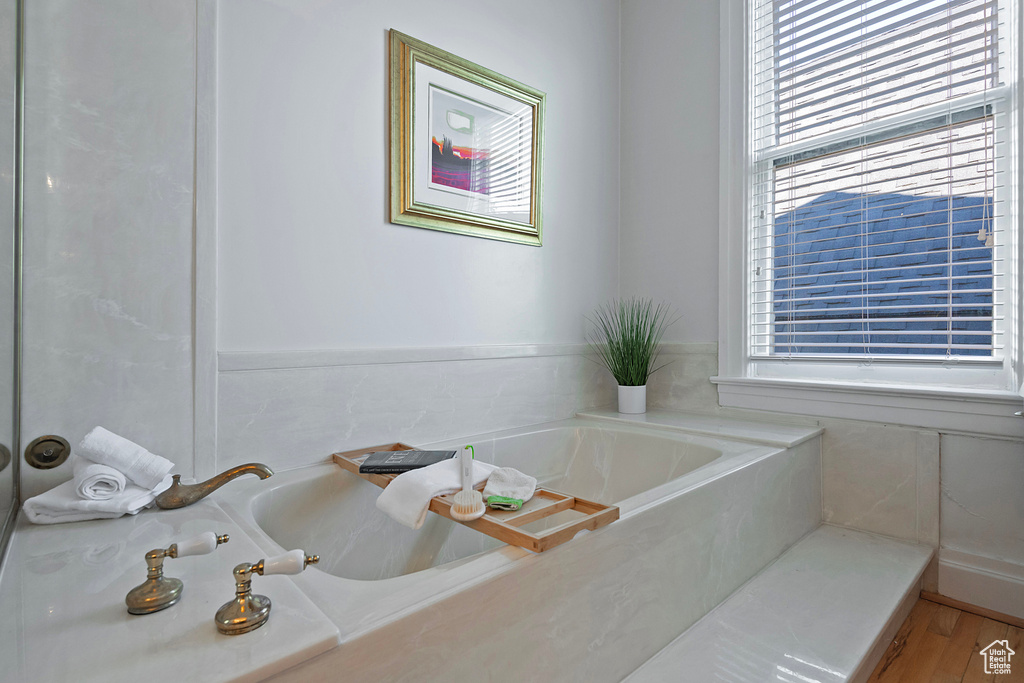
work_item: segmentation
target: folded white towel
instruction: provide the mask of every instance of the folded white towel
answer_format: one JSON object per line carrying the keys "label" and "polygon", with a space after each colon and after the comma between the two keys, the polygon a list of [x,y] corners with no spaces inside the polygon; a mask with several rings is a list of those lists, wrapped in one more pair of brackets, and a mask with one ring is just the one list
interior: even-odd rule
{"label": "folded white towel", "polygon": [[513,468],[500,468],[491,473],[483,492],[483,497],[485,501],[491,496],[497,496],[521,500],[525,503],[531,499],[535,493],[537,482],[536,478],[525,474]]}
{"label": "folded white towel", "polygon": [[[393,480],[382,492],[375,503],[378,508],[400,523],[413,529],[419,529],[424,523],[430,502],[433,497],[457,492],[462,486],[458,458],[452,458],[436,464],[402,473]],[[492,471],[496,469],[494,465],[473,460],[473,482],[474,486],[484,482]]]}
{"label": "folded white towel", "polygon": [[96,427],[83,438],[78,448],[78,455],[93,462],[108,466],[120,471],[134,484],[148,491],[154,489],[170,472],[174,465],[167,459],[151,453],[142,447],[101,427]]}
{"label": "folded white towel", "polygon": [[81,498],[89,500],[108,500],[124,491],[127,484],[126,476],[117,469],[79,457],[74,458],[73,471],[76,494]]}
{"label": "folded white towel", "polygon": [[27,500],[24,504],[24,511],[31,522],[38,524],[50,524],[95,519],[116,518],[126,514],[135,514],[152,504],[157,494],[170,486],[172,479],[169,475],[157,486],[152,489],[144,489],[129,484],[120,494],[106,500],[86,500],[78,497],[74,480],[70,480],[48,491]]}

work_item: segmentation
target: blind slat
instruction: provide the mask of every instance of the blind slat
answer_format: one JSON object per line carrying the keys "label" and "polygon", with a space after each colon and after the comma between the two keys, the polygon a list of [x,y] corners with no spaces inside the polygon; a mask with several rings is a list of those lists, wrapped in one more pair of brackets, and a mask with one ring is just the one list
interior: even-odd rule
{"label": "blind slat", "polygon": [[[816,114],[827,113],[829,109],[816,106],[833,100],[836,89],[854,87],[855,82],[876,74],[884,76],[889,80],[878,79],[871,83],[875,86],[893,83],[902,78],[900,74],[895,73],[893,69],[913,63],[926,56],[934,55],[949,48],[939,45],[933,52],[924,54],[914,54],[901,60],[896,60],[859,73],[850,73],[835,80],[824,80],[825,84],[818,87],[781,89],[777,104],[780,117],[785,118],[790,112],[801,111],[810,111]],[[971,60],[991,52],[992,48],[988,46],[978,46],[975,50],[959,54],[957,60],[969,62],[962,66],[962,70],[990,68],[985,64],[979,64]],[[907,84],[900,82],[884,91],[865,91],[861,99],[876,98],[883,94],[902,91]],[[929,75],[917,82],[924,83],[943,77],[943,75]],[[972,36],[963,42],[975,42]],[[848,106],[854,101],[847,101],[842,106]]]}
{"label": "blind slat", "polygon": [[[803,126],[790,128],[780,132],[779,137],[792,138],[806,137],[808,131],[817,130],[828,125],[834,125],[858,117],[856,123],[860,123],[864,115],[877,112],[900,105],[907,105],[926,96],[939,94],[950,90],[950,86],[940,82],[935,87],[922,91],[912,92],[899,99],[882,100],[874,97],[874,105],[862,107],[857,111],[841,117],[835,117],[825,120],[812,121]],[[987,84],[991,78],[987,72],[970,79],[966,79],[957,85]],[[796,122],[810,120],[811,114],[785,122],[791,125]],[[852,103],[871,101],[872,97]],[[973,65],[968,71],[976,70]],[[815,116],[822,113],[815,111]],[[959,73],[958,69],[953,73]]]}
{"label": "blind slat", "polygon": [[[976,36],[970,35],[949,44],[937,44],[929,50],[920,50],[922,46],[934,43],[934,37],[927,36],[881,51],[874,55],[874,60],[879,66],[866,70],[862,75],[870,75],[883,72],[891,67],[898,67],[932,56],[936,56],[939,52],[976,43]],[[831,70],[822,71],[819,64],[812,73],[789,74],[789,85],[786,91],[780,90],[778,101],[782,106],[794,96],[786,92],[806,88],[806,93],[813,93],[835,84],[840,85],[858,77],[860,73],[851,73],[847,67],[841,65]],[[969,31],[973,29],[981,29],[987,33],[986,39],[993,39],[997,37],[997,28],[991,18],[979,18],[961,26],[960,31]],[[980,54],[984,50],[976,49],[968,54]],[[829,86],[813,86],[826,82]],[[907,55],[901,59],[898,55]]]}
{"label": "blind slat", "polygon": [[[981,277],[992,277],[990,276],[964,275],[960,276],[905,279],[901,279],[901,284],[906,285],[910,284],[917,285],[932,283],[975,280]],[[845,286],[860,286],[860,282],[850,285],[844,283],[833,285],[818,285],[810,284],[805,286],[806,290],[825,289],[829,288],[836,289]],[[883,288],[888,282],[876,280],[862,283],[870,294],[870,287]],[[837,295],[838,299],[857,298],[860,294],[850,294],[848,295]],[[777,277],[777,281],[784,281],[788,279],[798,279],[806,276]],[[804,300],[823,301],[826,297],[822,296]],[[973,291],[992,291],[991,287],[986,289],[970,290]],[[953,290],[957,293],[962,293],[966,290]],[[755,293],[762,291],[755,288]]]}
{"label": "blind slat", "polygon": [[[907,18],[907,21],[900,22],[898,28],[903,29],[902,33],[895,33],[893,25],[883,23],[880,18],[867,23],[864,27],[857,26],[851,31],[852,37],[838,42],[829,36],[822,37],[802,45],[798,51],[791,45],[788,50],[780,50],[779,44],[773,41],[775,59],[780,62],[779,52],[791,55],[798,52],[799,57],[790,57],[785,60],[787,69],[793,70],[795,66],[813,61],[827,55],[833,60],[850,54],[854,48],[870,43],[872,39],[887,35],[890,41],[894,37],[911,33],[946,28],[947,32],[955,28],[958,20],[980,13],[985,14],[996,10],[996,0],[985,2],[968,0],[960,3],[937,3],[949,7],[959,6],[963,9],[946,11],[925,11]],[[812,37],[819,35],[819,27],[815,24],[809,24],[803,27],[805,34]],[[900,17],[902,10],[895,10],[883,17],[890,19]],[[912,7],[916,8],[926,3],[917,3]],[[832,63],[826,59],[825,64]]]}
{"label": "blind slat", "polygon": [[933,12],[927,6],[934,5],[934,0],[913,0],[897,4],[897,9],[892,12],[877,14],[887,7],[892,7],[894,3],[883,0],[862,0],[861,2],[833,5],[830,11],[822,13],[807,13],[802,16],[794,15],[785,18],[776,12],[774,19],[773,39],[778,53],[797,52],[797,47],[793,44],[802,39],[828,35],[842,28],[849,28],[855,24],[863,34],[873,26],[891,30],[892,18],[901,17],[904,23],[908,23],[916,18],[926,17]]}

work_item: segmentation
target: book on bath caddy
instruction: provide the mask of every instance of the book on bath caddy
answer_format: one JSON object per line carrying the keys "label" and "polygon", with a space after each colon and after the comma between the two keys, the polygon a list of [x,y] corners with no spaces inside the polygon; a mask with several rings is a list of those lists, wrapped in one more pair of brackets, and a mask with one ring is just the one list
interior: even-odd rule
{"label": "book on bath caddy", "polygon": [[433,451],[411,450],[385,451],[371,452],[359,466],[359,474],[377,474],[400,473],[428,466],[454,457],[458,451],[452,450]]}

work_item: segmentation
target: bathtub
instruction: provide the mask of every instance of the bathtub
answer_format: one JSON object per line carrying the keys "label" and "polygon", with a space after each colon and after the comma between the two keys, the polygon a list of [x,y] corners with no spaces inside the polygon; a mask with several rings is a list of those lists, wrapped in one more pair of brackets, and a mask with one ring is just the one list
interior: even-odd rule
{"label": "bathtub", "polygon": [[321,556],[321,563],[292,579],[341,630],[342,645],[281,677],[302,680],[344,671],[344,680],[466,680],[485,671],[532,680],[619,681],[820,523],[820,443],[815,429],[791,443],[759,443],[745,431],[743,441],[654,426],[580,417],[552,423],[422,445],[427,448],[458,448],[471,442],[480,460],[529,472],[547,487],[620,508],[620,520],[540,554],[504,544],[432,513],[422,530],[412,531],[390,520],[373,505],[380,488],[329,463],[279,473],[265,482],[254,481],[223,489],[218,501],[269,556],[296,547]]}

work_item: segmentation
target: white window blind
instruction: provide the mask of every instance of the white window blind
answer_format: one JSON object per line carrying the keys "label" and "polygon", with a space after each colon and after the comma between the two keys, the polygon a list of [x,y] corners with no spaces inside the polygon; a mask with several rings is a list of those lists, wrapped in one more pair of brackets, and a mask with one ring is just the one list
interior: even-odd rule
{"label": "white window blind", "polygon": [[1007,244],[1005,220],[1009,181],[1007,136],[1010,90],[1005,83],[1003,28],[997,0],[755,0],[754,5],[752,121],[753,158],[749,280],[749,353],[752,358],[896,358],[1001,360],[1006,333]]}

